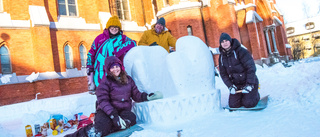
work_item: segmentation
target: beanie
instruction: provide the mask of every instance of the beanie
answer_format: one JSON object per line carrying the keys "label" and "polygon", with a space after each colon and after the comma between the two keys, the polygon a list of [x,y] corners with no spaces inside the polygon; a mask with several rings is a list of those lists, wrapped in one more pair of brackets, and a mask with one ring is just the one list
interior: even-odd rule
{"label": "beanie", "polygon": [[219,43],[220,45],[223,40],[227,40],[230,41],[231,44],[232,38],[230,37],[231,36],[226,33],[222,33],[220,37]]}
{"label": "beanie", "polygon": [[157,22],[156,24],[160,24],[165,27],[165,20],[162,16]]}
{"label": "beanie", "polygon": [[115,67],[113,66],[117,66],[120,67],[121,65],[117,62],[115,62],[111,64],[109,69]]}
{"label": "beanie", "polygon": [[106,25],[106,29],[107,29],[111,26],[116,26],[120,28],[121,31],[121,24],[119,18],[116,16],[112,16],[108,21]]}

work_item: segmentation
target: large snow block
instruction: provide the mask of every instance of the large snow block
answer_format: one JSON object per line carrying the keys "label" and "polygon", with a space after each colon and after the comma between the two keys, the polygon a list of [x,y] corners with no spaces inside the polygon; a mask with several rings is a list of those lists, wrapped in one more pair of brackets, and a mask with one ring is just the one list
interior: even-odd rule
{"label": "large snow block", "polygon": [[170,124],[190,120],[203,115],[218,111],[221,109],[221,96],[220,90],[214,90],[210,92],[203,92],[199,94],[195,94],[191,96],[176,96],[168,98],[157,100],[146,102],[138,103],[134,103],[133,110],[137,117],[137,123],[160,124],[165,124],[163,125]]}
{"label": "large snow block", "polygon": [[182,120],[191,119],[196,116],[207,114],[216,110],[220,109],[220,92],[215,89],[214,63],[212,55],[207,45],[199,38],[192,36],[185,36],[178,39],[176,43],[176,51],[169,54],[165,49],[160,46],[138,46],[131,49],[126,55],[124,59],[124,65],[127,72],[133,79],[140,91],[149,93],[159,91],[163,93],[164,98],[159,100],[135,104],[133,110],[136,114],[140,123],[163,123]]}

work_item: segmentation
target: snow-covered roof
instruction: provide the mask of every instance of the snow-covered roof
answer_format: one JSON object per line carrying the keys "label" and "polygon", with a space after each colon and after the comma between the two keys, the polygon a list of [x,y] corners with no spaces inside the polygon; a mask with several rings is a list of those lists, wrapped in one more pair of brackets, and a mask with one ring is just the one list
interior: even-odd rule
{"label": "snow-covered roof", "polygon": [[236,11],[243,10],[250,7],[256,7],[256,5],[251,3],[246,4],[246,6],[242,1],[241,4],[237,5],[234,6],[235,10]]}
{"label": "snow-covered roof", "polygon": [[[316,16],[316,17],[306,19],[298,21],[285,24],[286,28],[293,27],[294,29],[294,33],[290,34],[287,34],[287,37],[290,37],[294,36],[308,33],[313,32],[320,31],[320,16]],[[314,28],[309,30],[306,29],[305,25],[310,22],[313,22],[314,24]]]}
{"label": "snow-covered roof", "polygon": [[273,15],[274,21],[274,22],[276,25],[277,26],[281,26],[282,24],[282,23],[278,17],[274,16]]}
{"label": "snow-covered roof", "polygon": [[283,16],[283,13],[280,11],[278,6],[276,5],[278,4],[274,4],[274,6],[277,12],[282,16]]}
{"label": "snow-covered roof", "polygon": [[77,77],[82,77],[88,75],[86,74],[86,70],[85,68],[81,68],[81,70],[79,70],[76,68],[74,69],[67,69],[66,72],[45,72],[41,73],[37,72],[38,73],[33,72],[29,75],[23,75],[17,76],[16,73],[3,75],[0,74],[0,85],[10,84],[34,82],[35,81],[41,80],[56,79],[63,79]]}
{"label": "snow-covered roof", "polygon": [[255,12],[257,11],[253,11],[251,10],[247,12],[246,15],[246,21],[247,25],[249,23],[256,22],[260,22],[264,20],[259,16],[259,14]]}

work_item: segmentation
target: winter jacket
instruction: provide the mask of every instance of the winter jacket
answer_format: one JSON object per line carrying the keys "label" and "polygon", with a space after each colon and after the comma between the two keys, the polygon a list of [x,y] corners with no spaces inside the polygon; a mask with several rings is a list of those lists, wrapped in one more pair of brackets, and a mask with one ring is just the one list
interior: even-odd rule
{"label": "winter jacket", "polygon": [[221,77],[223,81],[227,87],[231,87],[234,84],[238,89],[242,89],[246,84],[254,85],[258,84],[258,79],[255,73],[256,69],[254,61],[251,55],[245,48],[241,47],[241,46],[240,42],[236,39],[232,39],[231,44],[231,48],[229,51],[225,51],[220,45],[219,49],[220,53],[219,58],[219,68]]}
{"label": "winter jacket", "polygon": [[160,34],[157,34],[155,30],[155,23],[150,30],[146,30],[143,34],[138,44],[139,45],[145,45],[147,46],[155,42],[159,45],[161,46],[169,52],[169,46],[175,48],[176,40],[167,30],[162,31]]}
{"label": "winter jacket", "polygon": [[87,68],[93,68],[94,72],[94,82],[97,88],[102,79],[104,74],[103,69],[105,59],[110,56],[114,56],[118,57],[123,62],[123,58],[127,51],[129,51],[132,47],[136,46],[136,41],[132,40],[125,35],[124,35],[122,31],[120,31],[120,35],[115,36],[111,38],[110,38],[108,29],[105,29],[103,33],[97,36],[92,44],[87,56]]}
{"label": "winter jacket", "polygon": [[124,85],[120,83],[113,78],[109,69],[113,63],[118,62],[121,66],[121,71],[125,71],[122,63],[118,58],[114,57],[108,57],[106,60],[105,70],[108,74],[104,76],[101,82],[96,91],[96,93],[98,105],[97,109],[99,110],[100,109],[104,111],[107,115],[110,115],[112,111],[116,110],[118,112],[125,110],[131,111],[132,107],[132,99],[136,102],[140,102],[147,101],[147,96],[148,94],[144,92],[140,92],[135,84],[135,83],[131,77],[127,75],[128,81],[128,83]]}

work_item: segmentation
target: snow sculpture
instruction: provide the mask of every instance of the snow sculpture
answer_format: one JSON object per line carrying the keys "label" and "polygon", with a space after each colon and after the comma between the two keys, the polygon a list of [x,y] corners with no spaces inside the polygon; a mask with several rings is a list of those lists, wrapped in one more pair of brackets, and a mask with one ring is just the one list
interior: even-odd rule
{"label": "snow sculpture", "polygon": [[193,117],[212,112],[220,109],[220,91],[215,89],[214,70],[213,58],[207,46],[199,38],[192,36],[186,36],[177,40],[175,52],[169,54],[165,49],[160,46],[141,46],[135,47],[128,52],[124,59],[124,65],[127,72],[134,80],[139,90],[149,93],[156,91],[161,91],[165,95],[163,99],[140,103],[135,103],[133,110],[137,117],[138,122],[147,123],[156,123],[160,124],[168,123],[180,120],[192,119]]}

